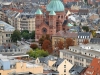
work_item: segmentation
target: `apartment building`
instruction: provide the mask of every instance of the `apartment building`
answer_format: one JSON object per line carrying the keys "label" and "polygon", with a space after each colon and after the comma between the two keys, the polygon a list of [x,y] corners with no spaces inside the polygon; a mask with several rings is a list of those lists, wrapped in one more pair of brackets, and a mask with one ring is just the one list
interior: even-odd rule
{"label": "apartment building", "polygon": [[60,53],[60,58],[65,58],[74,65],[77,64],[77,65],[85,67],[89,65],[91,62],[93,58],[100,58],[100,49],[99,44],[89,44],[83,45],[84,44],[77,46],[71,46],[70,45],[69,50],[61,50]]}
{"label": "apartment building", "polygon": [[38,65],[27,62],[20,60],[12,59],[8,59],[8,58],[4,56],[0,56],[0,75],[9,75],[13,74],[18,75],[25,73],[27,73],[27,75],[28,75],[29,72],[33,74],[43,73],[43,67]]}
{"label": "apartment building", "polygon": [[100,73],[100,59],[94,58],[91,63],[87,68],[84,73],[80,74],[81,75],[99,75]]}
{"label": "apartment building", "polygon": [[[72,67],[73,65],[65,59],[63,59],[50,55],[49,56],[41,58],[37,58],[35,61],[35,63],[40,65],[43,66],[43,67],[45,71],[48,70],[46,71],[50,70],[53,72],[47,74],[56,75],[70,75],[69,71]],[[48,73],[43,73],[46,74]]]}
{"label": "apartment building", "polygon": [[6,14],[8,18],[8,23],[12,25],[14,28],[15,26],[15,29],[21,30],[25,30],[34,31],[35,29],[35,18],[34,13],[24,12],[26,13],[22,12],[24,13],[21,12],[9,10],[8,11],[7,9]]}
{"label": "apartment building", "polygon": [[10,43],[11,41],[11,37],[10,39],[11,35],[15,29],[14,27],[2,21],[0,21],[0,45],[2,45],[4,43]]}
{"label": "apartment building", "polygon": [[16,28],[19,30],[24,30],[35,31],[35,16],[32,14],[27,13],[24,13],[20,14],[17,18],[17,24],[16,22],[17,26]]}

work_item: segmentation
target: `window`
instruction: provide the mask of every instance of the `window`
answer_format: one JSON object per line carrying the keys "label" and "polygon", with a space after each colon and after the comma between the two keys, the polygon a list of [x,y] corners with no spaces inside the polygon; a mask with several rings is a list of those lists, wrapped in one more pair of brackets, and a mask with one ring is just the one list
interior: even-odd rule
{"label": "window", "polygon": [[64,72],[66,72],[66,69],[64,69]]}
{"label": "window", "polygon": [[63,18],[63,16],[60,17]]}
{"label": "window", "polygon": [[60,16],[57,17],[60,18]]}
{"label": "window", "polygon": [[66,65],[64,65],[64,68],[66,68]]}

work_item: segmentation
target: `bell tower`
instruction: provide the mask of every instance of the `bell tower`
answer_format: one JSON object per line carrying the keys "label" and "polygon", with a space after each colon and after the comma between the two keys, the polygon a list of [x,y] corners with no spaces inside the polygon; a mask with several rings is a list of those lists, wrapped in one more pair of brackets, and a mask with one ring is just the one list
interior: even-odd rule
{"label": "bell tower", "polygon": [[36,22],[36,26],[41,24],[43,21],[43,14],[39,8],[35,13],[36,17],[35,21],[36,20],[36,21],[35,24]]}
{"label": "bell tower", "polygon": [[38,41],[39,37],[40,37],[39,34],[40,33],[39,30],[40,25],[43,23],[43,14],[41,10],[39,8],[35,13],[36,18],[35,21],[35,41]]}
{"label": "bell tower", "polygon": [[50,31],[49,31],[51,35],[56,34],[56,13],[52,10],[49,14],[49,23]]}

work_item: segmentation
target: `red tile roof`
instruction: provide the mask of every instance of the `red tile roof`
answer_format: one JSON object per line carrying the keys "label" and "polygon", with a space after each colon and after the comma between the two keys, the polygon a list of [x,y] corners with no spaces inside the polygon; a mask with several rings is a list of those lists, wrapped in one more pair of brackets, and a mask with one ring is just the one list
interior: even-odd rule
{"label": "red tile roof", "polygon": [[84,75],[100,75],[100,59],[94,58],[90,65],[86,70],[84,73]]}
{"label": "red tile roof", "polygon": [[23,10],[22,9],[10,8],[11,11],[23,12]]}

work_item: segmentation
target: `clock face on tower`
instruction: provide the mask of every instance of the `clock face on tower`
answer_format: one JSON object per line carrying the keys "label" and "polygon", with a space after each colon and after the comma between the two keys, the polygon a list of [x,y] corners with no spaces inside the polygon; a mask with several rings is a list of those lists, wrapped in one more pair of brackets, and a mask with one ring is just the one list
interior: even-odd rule
{"label": "clock face on tower", "polygon": [[46,28],[42,28],[42,32],[45,33],[47,33],[47,29]]}

